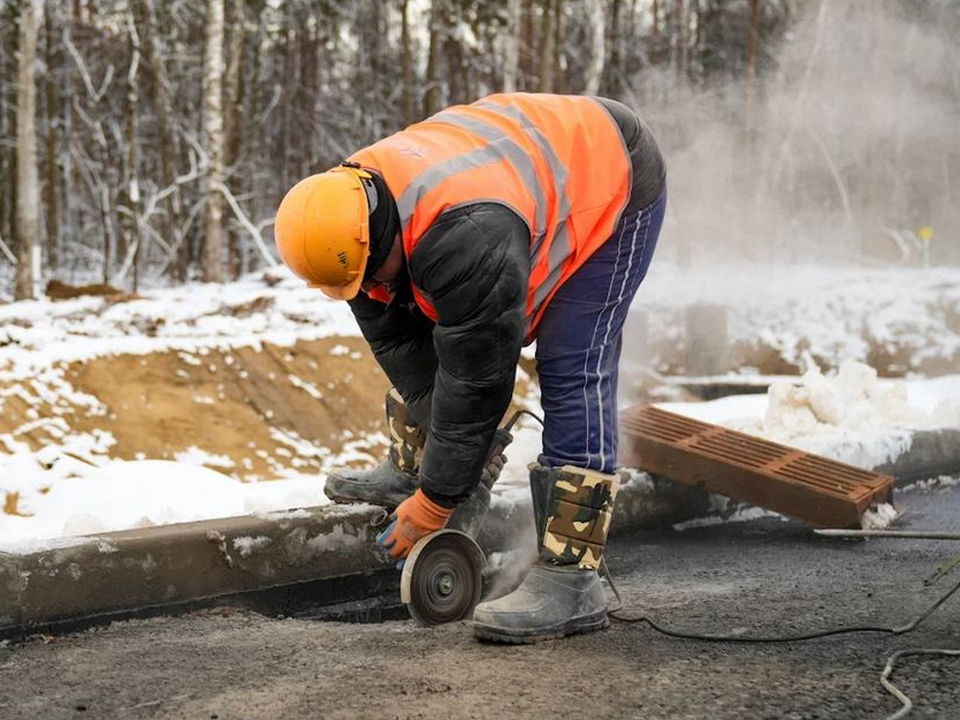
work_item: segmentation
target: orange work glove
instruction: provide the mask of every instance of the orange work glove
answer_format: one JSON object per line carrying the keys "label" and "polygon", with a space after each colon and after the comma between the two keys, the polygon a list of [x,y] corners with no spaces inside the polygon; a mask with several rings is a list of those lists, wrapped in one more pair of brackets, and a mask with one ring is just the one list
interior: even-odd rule
{"label": "orange work glove", "polygon": [[420,489],[398,506],[394,514],[395,520],[378,536],[377,541],[393,557],[402,559],[406,558],[413,546],[422,538],[442,528],[453,513],[453,509],[444,508],[430,500]]}

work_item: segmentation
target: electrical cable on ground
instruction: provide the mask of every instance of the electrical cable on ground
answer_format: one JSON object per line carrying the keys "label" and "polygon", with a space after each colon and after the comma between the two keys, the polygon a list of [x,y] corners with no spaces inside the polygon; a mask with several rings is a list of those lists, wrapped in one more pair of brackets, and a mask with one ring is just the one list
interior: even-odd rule
{"label": "electrical cable on ground", "polygon": [[960,580],[926,610],[909,624],[899,627],[867,626],[852,626],[791,636],[760,636],[712,635],[672,630],[662,627],[650,618],[644,615],[634,617],[624,616],[619,614],[623,608],[621,597],[615,585],[610,581],[609,572],[605,569],[606,578],[620,605],[608,614],[612,619],[625,623],[644,623],[661,634],[682,639],[749,644],[777,644],[808,641],[840,635],[856,633],[877,633],[900,635],[913,631],[960,589]]}
{"label": "electrical cable on ground", "polygon": [[902,703],[903,707],[897,712],[890,716],[885,720],[900,720],[908,715],[913,710],[913,701],[889,680],[898,659],[911,656],[960,656],[960,650],[950,649],[910,649],[895,652],[888,660],[880,680],[881,684],[888,693],[892,695]]}
{"label": "electrical cable on ground", "polygon": [[[646,615],[632,617],[620,615],[624,605],[620,592],[612,578],[605,560],[601,558],[600,571],[616,598],[617,606],[607,613],[611,619],[627,624],[645,624],[657,633],[673,638],[707,642],[723,642],[745,644],[783,644],[808,641],[856,633],[878,633],[890,635],[902,635],[912,632],[960,590],[960,580],[927,609],[908,624],[898,627],[868,626],[851,626],[790,636],[761,636],[715,635],[673,630],[661,626]],[[890,681],[896,662],[902,657],[917,656],[941,656],[960,657],[960,649],[911,649],[896,651],[888,660],[880,679],[882,687],[902,704],[901,709],[884,720],[901,720],[913,710],[913,701]],[[917,538],[939,540],[960,540],[960,534],[936,532],[886,531],[856,531],[818,530],[818,534],[825,536],[844,537],[848,536],[867,537]],[[540,416],[528,410],[518,410],[506,426],[510,429],[522,415],[528,415],[543,426],[544,422]],[[949,564],[940,569],[933,577],[940,578],[954,566]],[[925,585],[931,584],[929,578]]]}
{"label": "electrical cable on ground", "polygon": [[[912,632],[960,590],[960,580],[929,607],[908,624],[897,627],[869,626],[851,626],[791,636],[750,636],[705,634],[686,631],[671,630],[660,625],[646,615],[625,616],[620,613],[625,608],[620,592],[613,581],[606,563],[601,560],[601,571],[617,601],[617,606],[608,613],[611,619],[627,624],[645,624],[657,633],[674,638],[706,642],[721,642],[747,644],[783,644],[808,641],[854,633],[879,633],[891,635],[901,635]],[[897,660],[902,657],[920,655],[960,656],[960,650],[940,649],[900,650],[889,658],[880,680],[882,687],[904,706],[896,713],[885,720],[900,720],[911,712],[914,703],[889,680]]]}

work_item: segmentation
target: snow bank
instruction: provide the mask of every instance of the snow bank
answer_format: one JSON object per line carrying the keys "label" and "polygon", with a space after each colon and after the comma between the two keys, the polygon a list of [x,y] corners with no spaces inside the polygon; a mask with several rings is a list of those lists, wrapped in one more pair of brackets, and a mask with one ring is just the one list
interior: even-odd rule
{"label": "snow bank", "polygon": [[335,336],[358,336],[359,330],[347,303],[332,300],[312,289],[283,268],[222,285],[195,283],[176,288],[144,291],[138,299],[123,302],[101,297],[81,297],[63,301],[39,300],[0,305],[0,380],[14,380],[59,364],[113,354],[141,354],[169,350],[197,351],[203,348],[256,347],[265,342],[288,346],[298,341]]}
{"label": "snow bank", "polygon": [[878,379],[876,371],[863,363],[844,361],[835,375],[826,376],[815,366],[797,382],[779,381],[772,383],[767,395],[734,396],[704,403],[664,403],[659,407],[691,417],[725,426],[870,469],[895,459],[910,448],[910,437],[913,430],[960,426],[960,375],[927,380],[894,381]]}
{"label": "snow bank", "polygon": [[[834,368],[845,358],[866,360],[871,348],[886,351],[908,367],[918,368],[927,360],[952,360],[960,355],[960,270],[952,268],[919,269],[899,268],[869,270],[800,265],[680,267],[665,262],[654,263],[634,305],[648,313],[650,347],[661,341],[673,347],[683,343],[683,311],[693,303],[719,303],[730,309],[729,331],[731,343],[763,344],[776,350],[785,361],[800,367],[809,355]],[[141,291],[139,299],[123,302],[101,297],[81,297],[64,301],[37,300],[0,305],[0,380],[5,372],[21,377],[46,366],[110,354],[250,346],[264,341],[287,346],[301,339],[360,334],[346,303],[330,300],[281,268],[222,285],[196,283],[176,288]]]}
{"label": "snow bank", "polygon": [[320,476],[302,476],[290,479],[255,483],[242,483],[208,468],[184,463],[157,460],[135,461],[113,460],[100,467],[87,466],[72,477],[62,478],[50,487],[48,492],[33,498],[23,517],[0,514],[0,551],[16,549],[23,541],[80,535],[174,523],[317,505],[325,501]]}
{"label": "snow bank", "polygon": [[675,346],[683,341],[685,307],[700,303],[721,304],[729,309],[729,338],[732,344],[762,344],[775,350],[783,360],[795,367],[805,367],[809,356],[834,369],[845,359],[867,361],[872,350],[890,355],[890,369],[919,370],[927,363],[955,363],[960,353],[960,269],[947,267],[864,269],[795,264],[745,265],[686,267],[654,262],[634,305],[645,311],[649,322],[647,349],[654,346]]}

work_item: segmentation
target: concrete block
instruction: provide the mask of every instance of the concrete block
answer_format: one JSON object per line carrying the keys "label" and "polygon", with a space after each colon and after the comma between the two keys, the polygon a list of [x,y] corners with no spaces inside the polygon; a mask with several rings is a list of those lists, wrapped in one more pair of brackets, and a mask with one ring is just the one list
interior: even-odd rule
{"label": "concrete block", "polygon": [[[19,622],[23,630],[118,613],[132,614],[155,608],[292,585],[359,574],[371,574],[391,564],[376,547],[374,521],[382,516],[382,511],[368,507],[327,506],[287,512],[227,518],[87,536],[68,544],[17,556],[20,577]],[[325,596],[336,598],[336,591]]]}
{"label": "concrete block", "polygon": [[0,638],[5,631],[18,628],[20,624],[20,566],[17,556],[5,553],[0,553]]}

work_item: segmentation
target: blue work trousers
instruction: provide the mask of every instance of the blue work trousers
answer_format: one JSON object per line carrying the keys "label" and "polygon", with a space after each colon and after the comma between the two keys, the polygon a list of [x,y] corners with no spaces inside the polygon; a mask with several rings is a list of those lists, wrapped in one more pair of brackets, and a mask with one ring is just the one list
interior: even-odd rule
{"label": "blue work trousers", "polygon": [[536,358],[545,423],[541,464],[553,467],[568,465],[609,473],[616,469],[618,442],[617,404],[618,367],[622,343],[622,331],[630,304],[646,274],[657,244],[666,205],[665,187],[656,200],[640,211],[627,214],[620,219],[612,236],[563,284],[546,309],[537,330]]}

